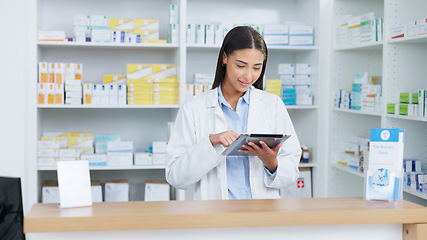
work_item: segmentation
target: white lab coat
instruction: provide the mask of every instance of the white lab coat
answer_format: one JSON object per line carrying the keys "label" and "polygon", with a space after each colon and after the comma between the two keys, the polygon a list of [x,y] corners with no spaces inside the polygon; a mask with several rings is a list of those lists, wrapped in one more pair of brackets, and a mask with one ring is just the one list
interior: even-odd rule
{"label": "white lab coat", "polygon": [[[226,157],[221,154],[224,149],[221,145],[212,146],[209,139],[209,135],[223,132],[228,130],[226,119],[218,102],[218,92],[216,88],[185,102],[178,113],[167,148],[166,180],[173,186],[179,189],[186,189],[186,200],[201,200],[228,199],[228,194],[226,166]],[[284,142],[277,156],[278,162],[277,174],[273,182],[265,172],[264,166],[259,158],[255,156],[249,156],[250,176],[250,184],[252,196],[255,199],[280,198],[279,189],[285,188],[296,180],[299,174],[298,165],[301,154],[301,148],[293,126],[283,101],[277,96],[257,89],[252,86],[251,88],[247,127],[247,133],[270,133],[291,134],[290,138]]]}

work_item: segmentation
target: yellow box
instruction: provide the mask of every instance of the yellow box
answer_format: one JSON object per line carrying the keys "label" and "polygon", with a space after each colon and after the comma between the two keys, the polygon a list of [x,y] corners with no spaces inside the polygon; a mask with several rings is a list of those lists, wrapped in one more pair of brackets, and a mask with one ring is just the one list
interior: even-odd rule
{"label": "yellow box", "polygon": [[148,30],[159,30],[159,20],[157,19],[134,19],[134,27],[135,29]]}
{"label": "yellow box", "polygon": [[103,84],[126,84],[126,75],[120,74],[111,74],[107,75],[103,75]]}
{"label": "yellow box", "polygon": [[47,83],[48,81],[48,63],[46,62],[40,62],[38,67],[39,75],[39,82],[42,83]]}
{"label": "yellow box", "polygon": [[55,83],[64,83],[65,75],[65,64],[63,63],[55,63],[55,70],[54,68],[55,74]]}
{"label": "yellow box", "polygon": [[153,88],[174,88],[178,89],[179,86],[178,83],[153,83]]}
{"label": "yellow box", "polygon": [[148,78],[144,78],[142,79],[132,79],[128,80],[128,83],[145,83],[149,84],[156,83],[179,83],[179,80],[176,78],[162,78],[158,79]]}
{"label": "yellow box", "polygon": [[109,21],[109,27],[112,29],[134,29],[135,27],[134,19],[126,18],[110,18]]}
{"label": "yellow box", "polygon": [[179,96],[179,92],[177,91],[175,92],[153,92],[152,96],[153,95],[155,97],[169,97],[167,96],[173,97],[177,97]]}
{"label": "yellow box", "polygon": [[177,74],[176,64],[156,64],[156,67],[152,69],[154,70],[152,76],[153,79],[170,78],[177,78],[176,74]]}
{"label": "yellow box", "polygon": [[88,132],[68,132],[64,134],[66,135],[64,136],[71,137],[90,137],[88,136],[94,137],[94,133]]}
{"label": "yellow box", "polygon": [[152,75],[153,73],[153,68],[151,64],[127,64],[127,77],[129,80],[132,79],[141,79]]}
{"label": "yellow box", "polygon": [[57,104],[64,104],[64,84],[59,83],[55,83],[54,85],[55,97],[54,103]]}
{"label": "yellow box", "polygon": [[178,92],[178,88],[174,87],[153,87],[153,92]]}
{"label": "yellow box", "polygon": [[75,136],[71,136],[69,137],[68,138],[68,148],[88,148],[93,147],[94,136],[77,137]]}
{"label": "yellow box", "polygon": [[47,97],[47,104],[55,104],[55,88],[54,83],[48,83],[47,86],[47,91],[46,89]]}
{"label": "yellow box", "polygon": [[48,82],[50,83],[54,83],[55,81],[55,63],[48,63]]}
{"label": "yellow box", "polygon": [[37,90],[38,98],[37,103],[40,104],[46,104],[47,102],[47,83],[38,83],[38,92]]}
{"label": "yellow box", "polygon": [[146,84],[140,83],[142,84],[129,84],[128,87],[128,92],[153,92],[153,88],[152,84]]}
{"label": "yellow box", "polygon": [[128,104],[131,105],[152,105],[153,103],[152,99],[148,100],[128,100]]}
{"label": "yellow box", "polygon": [[141,43],[153,43],[162,44],[166,44],[167,42],[167,40],[165,39],[160,39],[158,40],[142,40]]}

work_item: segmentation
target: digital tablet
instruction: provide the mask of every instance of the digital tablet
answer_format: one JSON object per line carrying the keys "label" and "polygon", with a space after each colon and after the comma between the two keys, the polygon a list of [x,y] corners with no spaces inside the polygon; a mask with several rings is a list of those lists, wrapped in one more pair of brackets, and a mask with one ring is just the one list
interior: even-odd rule
{"label": "digital tablet", "polygon": [[276,134],[240,134],[238,138],[237,138],[223,151],[222,155],[231,156],[246,156],[251,155],[253,154],[249,154],[238,152],[239,149],[244,149],[241,144],[247,144],[248,142],[252,142],[256,144],[260,147],[261,147],[260,140],[264,141],[268,146],[268,147],[273,148],[280,143],[282,143],[290,137],[290,135]]}

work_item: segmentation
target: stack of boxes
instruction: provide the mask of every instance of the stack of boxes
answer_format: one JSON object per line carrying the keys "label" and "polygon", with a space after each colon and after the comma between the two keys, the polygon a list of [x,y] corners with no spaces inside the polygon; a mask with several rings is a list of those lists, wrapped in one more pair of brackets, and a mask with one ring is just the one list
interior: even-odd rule
{"label": "stack of boxes", "polygon": [[387,103],[387,113],[390,114],[402,115],[409,116],[413,116],[426,117],[427,108],[426,106],[427,90],[421,89],[419,91],[414,93],[406,92],[400,92],[400,99],[399,103]]}
{"label": "stack of boxes", "polygon": [[296,86],[295,73],[295,68],[294,64],[279,64],[278,67],[278,73],[280,77],[282,89],[282,95],[281,95],[283,102],[284,100],[285,105],[296,105],[296,91],[295,84]]}
{"label": "stack of boxes", "polygon": [[292,46],[313,46],[313,37],[314,27],[309,25],[301,25],[297,24],[299,25],[290,25],[289,28],[289,45]]}
{"label": "stack of boxes", "polygon": [[56,161],[58,160],[59,154],[59,142],[56,140],[40,140],[38,141],[38,145],[37,156],[38,166],[51,166],[56,165]]}
{"label": "stack of boxes", "polygon": [[360,43],[362,44],[376,42],[376,36],[377,38],[376,29],[376,23],[375,16],[373,12],[368,12],[370,13],[362,14],[360,17],[361,21],[360,26],[361,24],[360,31]]}
{"label": "stack of boxes", "polygon": [[364,166],[368,166],[367,165],[369,154],[369,145],[370,139],[361,137],[352,137],[344,146],[344,153],[340,154],[337,163],[344,166],[357,171],[362,172],[364,171]]}
{"label": "stack of boxes", "polygon": [[112,84],[93,84],[87,83],[89,84],[83,84],[83,104],[104,105],[126,105],[127,101],[126,98],[127,88],[125,84],[120,85]]}
{"label": "stack of boxes", "polygon": [[231,26],[217,23],[188,23],[186,29],[186,43],[190,45],[198,44],[199,45],[208,44],[213,45],[211,44],[220,45],[222,42],[224,37],[232,27]]}
{"label": "stack of boxes", "polygon": [[153,165],[165,165],[166,163],[166,158],[167,142],[163,141],[154,141],[153,144],[152,150],[153,154],[152,156]]}
{"label": "stack of boxes", "polygon": [[73,40],[76,42],[87,42],[106,43],[110,43],[110,29],[108,26],[108,20],[106,16],[98,15],[75,15],[74,17]]}
{"label": "stack of boxes", "polygon": [[410,188],[411,190],[423,192],[427,192],[427,173],[422,172],[422,162],[419,160],[406,159],[403,161],[404,177],[404,185]]}
{"label": "stack of boxes", "polygon": [[195,96],[202,94],[202,93],[210,90],[213,84],[215,76],[211,74],[195,73],[194,76],[194,84],[186,84],[186,88],[185,97],[186,99]]}
{"label": "stack of boxes", "polygon": [[111,141],[107,142],[107,165],[110,166],[128,166],[133,165],[133,161],[134,143],[132,142],[126,141],[128,142],[120,141]]}
{"label": "stack of boxes", "polygon": [[354,82],[352,85],[352,89],[351,93],[341,89],[334,91],[333,102],[334,107],[348,109],[368,111],[375,112],[381,112],[381,76],[372,76],[369,78],[369,72],[356,72],[354,76]]}
{"label": "stack of boxes", "polygon": [[279,64],[279,72],[282,88],[282,99],[286,105],[312,105],[311,79],[311,64]]}
{"label": "stack of boxes", "polygon": [[74,133],[70,132],[72,133],[66,133],[67,137],[67,145],[68,149],[79,149],[82,154],[87,153],[94,153],[94,134],[92,133]]}
{"label": "stack of boxes", "polygon": [[128,89],[128,104],[134,105],[137,104],[178,104],[179,87],[178,86],[179,82],[176,76],[176,65],[170,64],[128,64],[127,67]]}
{"label": "stack of boxes", "polygon": [[263,33],[264,39],[267,45],[274,46],[282,46],[289,45],[289,27],[288,25],[280,24],[266,24],[263,29]]}
{"label": "stack of boxes", "polygon": [[309,64],[296,64],[295,72],[296,72],[295,78],[296,84],[296,104],[299,105],[311,105],[313,104],[311,88],[311,65]]}
{"label": "stack of boxes", "polygon": [[65,63],[54,63],[40,62],[38,66],[39,73],[38,94],[38,104],[64,104],[64,83],[63,85],[65,74]]}
{"label": "stack of boxes", "polygon": [[336,44],[338,47],[353,46],[363,44],[367,44],[377,42],[381,42],[383,39],[383,19],[381,18],[375,19],[375,16],[373,12],[369,12],[358,16],[344,15],[338,17],[338,25],[336,29]]}
{"label": "stack of boxes", "polygon": [[179,29],[179,9],[178,5],[172,4],[169,8],[169,43],[175,44],[179,44],[179,36],[180,38]]}
{"label": "stack of boxes", "polygon": [[81,104],[82,102],[82,77],[83,65],[78,63],[66,63],[65,66],[65,104]]}
{"label": "stack of boxes", "polygon": [[423,19],[409,21],[408,24],[390,28],[390,35],[391,39],[401,38],[408,37],[414,37],[412,36],[427,34],[427,19],[423,18]]}
{"label": "stack of boxes", "polygon": [[[158,19],[139,19],[117,18],[111,18],[108,23],[111,30],[111,42],[114,43],[160,43],[159,36],[159,23]],[[165,43],[164,39],[161,43]]]}
{"label": "stack of boxes", "polygon": [[92,133],[83,133],[70,132],[66,133],[44,133],[39,142],[38,153],[38,166],[55,166],[57,160],[61,161],[65,161],[76,160],[80,159],[81,154],[90,153],[94,152],[93,144],[94,138]]}
{"label": "stack of boxes", "polygon": [[270,93],[278,96],[281,97],[281,80],[279,79],[268,79],[266,82],[265,92],[266,91]]}

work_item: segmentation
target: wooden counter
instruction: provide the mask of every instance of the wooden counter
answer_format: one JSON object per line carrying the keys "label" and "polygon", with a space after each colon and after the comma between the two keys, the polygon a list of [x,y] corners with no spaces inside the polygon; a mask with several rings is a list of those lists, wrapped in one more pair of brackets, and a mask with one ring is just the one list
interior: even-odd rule
{"label": "wooden counter", "polygon": [[221,228],[237,228],[287,226],[340,225],[369,224],[404,224],[404,234],[414,236],[422,231],[427,222],[427,208],[407,201],[396,202],[366,201],[360,198],[319,198],[315,199],[288,199],[266,200],[230,200],[208,201],[180,201],[158,202],[135,202],[95,203],[90,207],[67,209],[60,209],[57,204],[35,204],[24,219],[24,233],[59,232],[104,231],[172,229]]}

